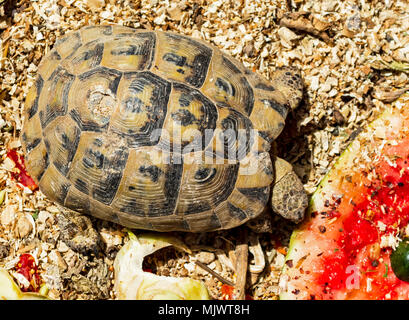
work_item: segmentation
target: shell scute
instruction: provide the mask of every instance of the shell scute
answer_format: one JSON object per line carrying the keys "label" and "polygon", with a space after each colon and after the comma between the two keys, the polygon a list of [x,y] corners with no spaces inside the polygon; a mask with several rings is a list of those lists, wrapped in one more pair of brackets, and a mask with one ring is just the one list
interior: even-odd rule
{"label": "shell scute", "polygon": [[86,43],[80,47],[68,58],[67,58],[61,63],[64,68],[73,74],[78,75],[88,72],[94,68],[100,65],[104,52],[104,44],[100,39]]}
{"label": "shell scute", "polygon": [[117,134],[126,139],[129,147],[134,148],[140,146],[156,145],[160,137],[159,132],[155,135],[155,130],[159,130],[163,128],[163,124],[167,113],[169,97],[171,92],[171,84],[167,81],[149,72],[130,72],[125,73],[119,84],[116,101],[117,101],[117,106],[110,119],[110,132]]}
{"label": "shell scute", "polygon": [[[119,187],[118,192],[111,206],[121,212],[131,215],[135,215],[141,217],[155,217],[173,215],[175,209],[177,198],[179,193],[180,181],[183,170],[183,163],[173,163],[169,154],[165,153],[158,149],[147,147],[142,147],[137,149],[131,149],[127,163],[124,172],[123,178]],[[146,194],[145,198],[139,195]]]}
{"label": "shell scute", "polygon": [[155,61],[152,70],[160,76],[172,80],[186,83],[196,88],[200,88],[205,80],[212,55],[212,50],[210,47],[203,44],[190,38],[172,33],[158,32],[157,35],[157,42],[155,56]]}
{"label": "shell scute", "polygon": [[45,129],[49,123],[58,117],[66,114],[68,107],[68,94],[75,78],[75,76],[71,74],[66,70],[59,66],[51,75],[49,79],[45,82],[40,95],[38,103],[39,107],[39,115],[41,123],[41,127]]}
{"label": "shell scute", "polygon": [[214,103],[205,96],[199,91],[181,83],[173,83],[168,105],[167,115],[163,126],[165,130],[162,135],[159,144],[164,149],[179,153],[185,153],[203,150],[208,144],[212,138],[213,132],[216,127],[218,116],[218,111]]}
{"label": "shell scute", "polygon": [[234,108],[241,112],[247,116],[251,114],[254,103],[254,95],[253,90],[248,81],[245,74],[228,58],[224,55],[220,53],[215,53],[210,66],[206,80],[201,89],[205,95],[210,97],[220,105]]}
{"label": "shell scute", "polygon": [[117,100],[116,95],[117,89],[123,73],[116,70],[103,67],[98,67],[83,73],[76,78],[72,85],[72,88],[68,94],[69,115],[83,131],[104,131],[108,126],[111,116],[115,109]]}
{"label": "shell scute", "polygon": [[156,39],[155,32],[141,32],[129,35],[123,34],[117,36],[114,41],[109,41],[105,42],[105,48],[102,60],[101,65],[109,68],[113,68],[122,71],[138,71],[147,70],[151,67],[154,55]]}
{"label": "shell scute", "polygon": [[75,155],[70,166],[67,176],[77,189],[98,201],[105,204],[110,205],[116,195],[127,161],[129,151],[125,144],[110,135],[91,132],[82,132]]}

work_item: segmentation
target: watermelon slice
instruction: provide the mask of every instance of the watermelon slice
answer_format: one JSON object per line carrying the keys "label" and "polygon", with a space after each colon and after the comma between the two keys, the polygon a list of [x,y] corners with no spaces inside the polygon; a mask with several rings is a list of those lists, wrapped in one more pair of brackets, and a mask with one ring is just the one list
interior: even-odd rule
{"label": "watermelon slice", "polygon": [[[409,259],[409,245],[403,239],[409,236],[409,95],[404,95],[387,110],[353,141],[318,187],[311,200],[306,220],[292,235],[288,252],[280,281],[282,299],[409,299],[409,282],[403,281],[395,266],[395,273],[391,266],[391,253],[399,252],[400,256]],[[404,262],[399,272],[409,272]],[[395,251],[402,243],[406,243],[400,250]]]}

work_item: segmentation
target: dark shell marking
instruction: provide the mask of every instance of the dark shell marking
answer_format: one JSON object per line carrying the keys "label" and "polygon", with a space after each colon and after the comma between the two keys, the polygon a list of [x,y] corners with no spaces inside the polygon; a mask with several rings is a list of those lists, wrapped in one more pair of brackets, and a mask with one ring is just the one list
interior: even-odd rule
{"label": "dark shell marking", "polygon": [[[54,48],[43,60],[39,67],[39,74],[27,97],[25,122],[22,137],[28,169],[44,193],[53,200],[73,210],[116,222],[129,227],[165,231],[175,230],[194,231],[207,231],[235,227],[258,215],[266,205],[273,176],[270,158],[260,163],[252,177],[248,177],[240,171],[269,152],[269,143],[257,143],[251,133],[254,128],[262,132],[255,137],[272,141],[282,129],[289,107],[282,98],[279,87],[273,86],[212,46],[185,36],[163,32],[140,31],[120,26],[84,27],[58,40]],[[191,155],[210,161],[200,164],[188,161]],[[232,144],[225,132],[236,133],[237,146]],[[200,133],[192,136],[185,135],[191,128]],[[229,163],[232,154],[240,160]],[[249,162],[240,162],[248,156]]]}

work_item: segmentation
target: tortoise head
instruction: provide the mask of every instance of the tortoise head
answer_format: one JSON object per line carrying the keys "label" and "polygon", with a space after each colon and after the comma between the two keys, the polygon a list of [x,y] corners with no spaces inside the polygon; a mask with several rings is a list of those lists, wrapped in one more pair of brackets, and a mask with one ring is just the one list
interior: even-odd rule
{"label": "tortoise head", "polygon": [[303,83],[300,70],[295,67],[282,67],[276,69],[272,77],[272,82],[276,88],[280,90],[285,97],[289,104],[292,110],[296,109],[301,101],[303,96]]}

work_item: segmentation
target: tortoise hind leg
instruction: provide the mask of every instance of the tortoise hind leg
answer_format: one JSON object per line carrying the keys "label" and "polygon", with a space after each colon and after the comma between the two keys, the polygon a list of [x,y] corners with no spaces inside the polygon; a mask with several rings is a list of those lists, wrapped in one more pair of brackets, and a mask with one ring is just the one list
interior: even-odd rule
{"label": "tortoise hind leg", "polygon": [[301,221],[304,217],[305,211],[308,205],[308,198],[302,183],[299,178],[293,170],[292,165],[280,158],[276,157],[274,162],[275,178],[271,190],[271,203],[273,211],[287,219],[297,223]]}

